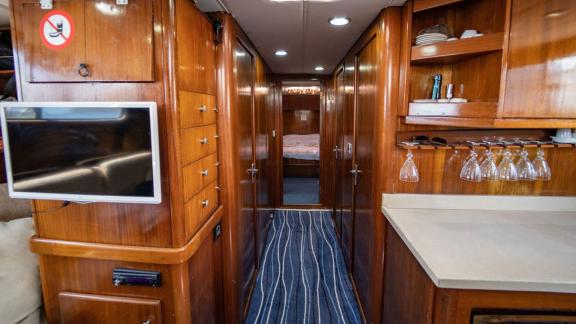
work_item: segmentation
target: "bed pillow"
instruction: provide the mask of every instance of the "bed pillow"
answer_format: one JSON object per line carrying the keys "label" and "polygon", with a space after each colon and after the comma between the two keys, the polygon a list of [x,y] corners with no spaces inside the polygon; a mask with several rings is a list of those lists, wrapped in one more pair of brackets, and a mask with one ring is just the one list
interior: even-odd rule
{"label": "bed pillow", "polygon": [[0,318],[2,323],[12,324],[24,321],[28,324],[31,316],[36,317],[35,315],[42,305],[40,280],[39,275],[38,264],[36,256],[29,251],[29,239],[34,233],[34,227],[32,218],[23,218],[7,222],[0,222]]}

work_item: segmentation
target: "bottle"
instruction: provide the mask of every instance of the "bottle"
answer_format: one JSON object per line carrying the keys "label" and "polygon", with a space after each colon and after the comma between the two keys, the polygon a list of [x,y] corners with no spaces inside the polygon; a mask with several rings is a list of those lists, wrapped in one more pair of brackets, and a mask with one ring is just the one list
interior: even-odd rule
{"label": "bottle", "polygon": [[434,77],[434,81],[432,93],[432,98],[430,98],[435,100],[440,99],[441,90],[442,80],[442,75],[440,74],[436,74]]}

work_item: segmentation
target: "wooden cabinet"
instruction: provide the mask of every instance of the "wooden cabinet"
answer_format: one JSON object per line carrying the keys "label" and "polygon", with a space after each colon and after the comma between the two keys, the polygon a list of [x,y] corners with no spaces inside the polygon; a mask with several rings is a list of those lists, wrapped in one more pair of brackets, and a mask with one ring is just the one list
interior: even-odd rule
{"label": "wooden cabinet", "polygon": [[[123,82],[130,81],[154,81],[153,28],[152,0],[134,0],[125,5],[117,5],[115,0],[54,0],[54,9],[69,17],[73,32],[67,38],[68,45],[58,48],[52,48],[46,45],[39,31],[46,15],[55,11],[41,9],[39,1],[25,0],[16,0],[13,5],[17,7],[15,18],[17,37],[21,39],[23,52],[19,55],[24,59],[23,77],[26,82],[78,82],[111,81]],[[84,71],[80,65],[86,66]]]}
{"label": "wooden cabinet", "polygon": [[512,2],[511,13],[512,17],[509,38],[506,83],[502,117],[543,118],[576,118],[576,40],[576,2],[561,0],[517,0]]}
{"label": "wooden cabinet", "polygon": [[567,317],[576,313],[576,294],[534,292],[474,290],[437,288],[395,230],[388,223],[386,237],[384,298],[382,324],[443,324],[448,323],[457,324],[518,323],[574,323],[574,317]]}
{"label": "wooden cabinet", "polygon": [[[486,128],[568,128],[576,126],[576,84],[573,80],[576,76],[575,60],[576,46],[573,40],[576,35],[576,1],[548,0],[482,0],[474,1],[440,0],[415,0],[406,4],[404,8],[403,62],[403,87],[400,91],[403,103],[400,113],[408,124],[435,125]],[[421,46],[412,46],[412,42],[422,29],[439,23],[446,24],[456,38],[466,29],[476,29],[485,36]],[[443,74],[442,98],[446,97],[446,84],[453,83],[455,91],[454,96],[468,99],[466,103],[421,103],[417,99],[430,99],[434,74]]]}
{"label": "wooden cabinet", "polygon": [[107,296],[75,293],[63,292],[58,295],[60,306],[60,319],[62,324],[88,323],[100,323],[117,324],[131,323],[162,324],[161,302],[157,300],[137,298]]}

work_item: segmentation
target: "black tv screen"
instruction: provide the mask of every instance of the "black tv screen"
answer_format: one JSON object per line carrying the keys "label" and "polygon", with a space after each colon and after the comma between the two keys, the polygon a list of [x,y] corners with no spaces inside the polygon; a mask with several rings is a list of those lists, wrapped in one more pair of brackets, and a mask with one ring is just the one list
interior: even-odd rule
{"label": "black tv screen", "polygon": [[3,103],[2,112],[2,122],[7,172],[10,195],[16,198],[49,199],[92,202],[97,201],[139,203],[160,203],[159,165],[156,103]]}

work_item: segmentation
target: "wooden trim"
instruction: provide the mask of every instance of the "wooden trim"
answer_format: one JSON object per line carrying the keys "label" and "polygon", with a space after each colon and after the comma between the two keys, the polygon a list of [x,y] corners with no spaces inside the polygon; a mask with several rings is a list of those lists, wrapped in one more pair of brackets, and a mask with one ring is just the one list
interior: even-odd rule
{"label": "wooden trim", "polygon": [[503,47],[504,33],[494,33],[479,37],[463,39],[447,42],[441,42],[430,45],[414,46],[411,49],[411,62],[417,64],[426,64],[453,63],[465,60],[475,56],[481,55],[489,52],[500,51]]}
{"label": "wooden trim", "polygon": [[203,225],[196,235],[184,246],[179,248],[162,248],[135,246],[128,246],[78,242],[56,240],[40,238],[33,236],[30,242],[30,248],[32,252],[41,255],[50,255],[54,256],[109,260],[155,264],[164,264],[175,265],[187,262],[198,249],[202,243],[212,232],[213,228],[220,222],[224,213],[222,205],[220,206],[207,222]]}
{"label": "wooden trim", "polygon": [[414,2],[414,6],[413,11],[414,13],[423,11],[440,7],[454,4],[459,3],[465,1],[463,0],[415,0]]}
{"label": "wooden trim", "polygon": [[519,118],[474,118],[452,117],[442,117],[409,116],[405,117],[405,124],[407,124],[441,126],[449,126],[463,128],[537,128],[535,129],[548,128],[552,129],[561,128],[576,128],[576,120],[572,119],[541,119]]}
{"label": "wooden trim", "polygon": [[505,95],[507,76],[509,55],[509,48],[510,32],[511,22],[512,0],[506,0],[505,18],[504,27],[504,35],[502,49],[502,58],[501,73],[499,95],[499,103],[497,113],[497,117],[500,117],[504,115],[505,99]]}

